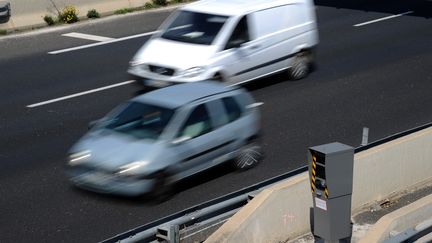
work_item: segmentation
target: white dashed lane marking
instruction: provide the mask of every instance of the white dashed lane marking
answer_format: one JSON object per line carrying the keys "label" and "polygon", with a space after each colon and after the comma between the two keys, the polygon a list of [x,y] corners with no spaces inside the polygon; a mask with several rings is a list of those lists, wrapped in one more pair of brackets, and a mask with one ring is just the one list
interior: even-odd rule
{"label": "white dashed lane marking", "polygon": [[89,94],[101,91],[108,89],[114,88],[120,86],[129,84],[135,82],[135,80],[131,80],[127,81],[102,87],[74,94],[61,97],[49,100],[36,103],[29,105],[25,106],[28,108],[32,108],[49,104],[72,98]]}
{"label": "white dashed lane marking", "polygon": [[62,35],[62,36],[76,38],[90,40],[100,42],[113,40],[114,38],[105,37],[101,36],[86,34],[74,32],[69,33],[63,34]]}
{"label": "white dashed lane marking", "polygon": [[369,21],[353,25],[355,27],[360,27],[366,25],[371,24],[382,21],[390,19],[399,17],[413,13],[415,12],[413,11],[410,11],[406,12],[398,14],[385,17]]}
{"label": "white dashed lane marking", "polygon": [[86,45],[85,45],[74,47],[69,48],[53,51],[47,53],[53,55],[69,52],[84,49],[113,43],[127,40],[151,35],[157,32],[158,31],[152,31],[154,32],[149,32],[135,35],[123,37],[121,38],[113,39],[106,41],[99,42]]}

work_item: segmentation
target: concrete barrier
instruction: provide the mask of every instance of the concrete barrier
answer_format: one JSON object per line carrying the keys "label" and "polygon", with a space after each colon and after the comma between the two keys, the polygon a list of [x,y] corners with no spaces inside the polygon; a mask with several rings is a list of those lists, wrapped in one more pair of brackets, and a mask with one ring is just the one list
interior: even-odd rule
{"label": "concrete barrier", "polygon": [[10,19],[7,23],[0,24],[0,29],[8,30],[23,29],[30,29],[32,28],[47,25],[42,18],[46,15],[57,16],[58,14],[57,9],[61,11],[65,6],[70,5],[75,6],[77,9],[81,18],[85,17],[88,11],[88,10],[95,9],[103,15],[110,14],[119,9],[126,8],[143,6],[145,3],[151,0],[51,0],[8,0],[11,4],[12,15]]}
{"label": "concrete barrier", "polygon": [[[294,232],[293,236],[297,234],[302,234],[307,232],[309,228],[309,209],[312,205],[312,199],[308,182],[308,175],[305,173],[302,174],[264,190],[245,206],[218,230],[207,239],[206,242],[283,242],[292,234],[289,232]],[[287,198],[295,198],[295,200],[286,201]]]}
{"label": "concrete barrier", "polygon": [[386,198],[390,194],[404,189],[432,178],[432,128],[428,128],[423,130],[370,149],[356,154],[355,153],[353,192],[352,207],[356,213],[363,208],[361,207],[375,201],[379,201]]}
{"label": "concrete barrier", "polygon": [[[373,203],[381,200],[394,193],[432,179],[432,127],[423,130],[355,154],[354,159],[353,191],[352,204],[352,213],[358,212]],[[303,174],[289,179],[263,191],[209,237],[206,242],[283,242],[289,239],[293,239],[310,231],[309,222],[309,209],[312,204],[308,173]]]}

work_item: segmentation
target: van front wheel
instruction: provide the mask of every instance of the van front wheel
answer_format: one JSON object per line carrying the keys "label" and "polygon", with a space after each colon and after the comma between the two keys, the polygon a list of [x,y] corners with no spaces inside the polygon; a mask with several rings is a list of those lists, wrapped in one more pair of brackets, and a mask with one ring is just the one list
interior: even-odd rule
{"label": "van front wheel", "polygon": [[297,80],[301,79],[305,77],[309,74],[310,70],[311,62],[311,56],[310,52],[306,51],[302,51],[295,55],[292,62],[291,66],[288,71],[289,78],[293,80]]}

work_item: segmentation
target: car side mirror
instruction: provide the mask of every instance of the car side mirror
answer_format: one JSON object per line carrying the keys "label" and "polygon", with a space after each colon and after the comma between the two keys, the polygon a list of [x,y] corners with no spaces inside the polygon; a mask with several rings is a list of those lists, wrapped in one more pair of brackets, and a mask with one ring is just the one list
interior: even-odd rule
{"label": "car side mirror", "polygon": [[179,137],[173,140],[172,143],[173,145],[177,145],[185,142],[193,138],[189,136],[182,136],[180,137]]}

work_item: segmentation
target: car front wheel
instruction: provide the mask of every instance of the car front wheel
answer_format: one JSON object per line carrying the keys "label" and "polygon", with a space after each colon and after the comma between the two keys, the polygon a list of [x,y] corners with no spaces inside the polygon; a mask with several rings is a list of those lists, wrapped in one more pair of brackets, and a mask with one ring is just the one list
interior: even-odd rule
{"label": "car front wheel", "polygon": [[167,200],[173,196],[173,185],[168,181],[169,176],[165,173],[164,172],[160,172],[156,174],[155,179],[155,180],[151,194],[153,202],[159,203],[167,201]]}

